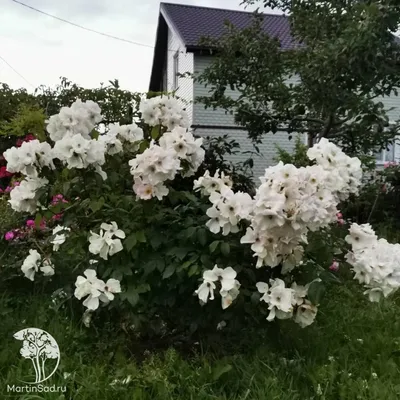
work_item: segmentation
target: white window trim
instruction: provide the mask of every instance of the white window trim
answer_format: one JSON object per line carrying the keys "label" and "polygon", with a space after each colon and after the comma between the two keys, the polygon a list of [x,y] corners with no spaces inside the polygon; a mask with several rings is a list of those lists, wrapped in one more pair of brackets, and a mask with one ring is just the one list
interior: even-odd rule
{"label": "white window trim", "polygon": [[173,57],[173,90],[179,89],[178,88],[178,82],[179,76],[178,78],[179,70],[179,50],[177,50]]}
{"label": "white window trim", "polygon": [[[382,158],[378,160],[374,161],[376,162],[376,165],[383,165],[387,162],[390,162],[395,161],[396,157],[395,148],[393,148],[393,159],[391,159],[387,160],[386,157],[387,153],[388,153],[386,149],[381,150],[382,156]],[[396,146],[396,144],[393,145]]]}
{"label": "white window trim", "polygon": [[[400,145],[399,141],[400,137],[398,136],[397,136],[393,143],[393,160],[386,160],[386,158],[387,150],[385,149],[382,150],[382,158],[381,160],[377,160],[375,161],[377,166],[383,166],[386,162],[397,161],[399,152],[399,145]],[[395,125],[396,122],[394,121],[389,121],[389,125]]]}

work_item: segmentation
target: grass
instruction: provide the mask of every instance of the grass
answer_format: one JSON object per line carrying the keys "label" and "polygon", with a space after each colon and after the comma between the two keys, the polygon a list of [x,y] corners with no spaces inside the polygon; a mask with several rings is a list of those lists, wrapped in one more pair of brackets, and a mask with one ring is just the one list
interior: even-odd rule
{"label": "grass", "polygon": [[[86,328],[77,322],[72,322],[67,313],[49,308],[49,300],[29,295],[17,300],[4,293],[0,301],[0,399],[61,399],[166,400],[263,400],[354,399],[389,400],[400,399],[400,301],[396,298],[379,305],[369,303],[350,283],[328,294],[316,324],[303,330],[289,323],[279,325],[266,334],[244,333],[239,347],[232,347],[228,337],[219,346],[204,337],[194,354],[182,355],[172,349],[156,354],[146,352],[133,356],[126,347],[127,338],[108,327]],[[7,385],[18,384],[18,380],[31,373],[31,363],[19,355],[20,343],[11,337],[16,331],[29,326],[44,328],[55,337],[61,350],[61,363],[56,375],[48,383],[67,387],[65,393],[10,394],[6,392]],[[127,377],[130,382],[122,383]]]}

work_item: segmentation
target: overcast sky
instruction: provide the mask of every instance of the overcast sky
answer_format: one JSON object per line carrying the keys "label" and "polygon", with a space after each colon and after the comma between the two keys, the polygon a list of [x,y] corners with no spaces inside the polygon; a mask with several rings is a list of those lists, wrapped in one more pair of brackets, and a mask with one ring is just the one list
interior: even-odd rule
{"label": "overcast sky", "polygon": [[[111,79],[118,79],[122,87],[134,91],[147,91],[153,54],[153,48],[141,47],[104,37],[72,26],[24,7],[9,0],[0,0],[0,55],[9,63],[35,87],[41,84],[54,85],[59,82],[59,77],[63,76],[85,87],[95,87],[101,82],[106,82]],[[59,17],[93,29],[148,45],[154,46],[160,0],[20,0],[26,4]],[[0,59],[0,82],[5,82],[14,88],[25,87],[31,91],[33,88]],[[243,10],[239,0],[169,0],[169,2]]]}

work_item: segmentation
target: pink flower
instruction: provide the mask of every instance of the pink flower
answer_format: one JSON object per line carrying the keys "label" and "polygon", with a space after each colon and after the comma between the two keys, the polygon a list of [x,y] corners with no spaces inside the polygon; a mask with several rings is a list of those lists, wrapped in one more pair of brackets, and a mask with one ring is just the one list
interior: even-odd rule
{"label": "pink flower", "polygon": [[7,171],[6,166],[1,166],[0,169],[0,178],[9,177],[13,176],[14,174]]}
{"label": "pink flower", "polygon": [[9,241],[14,239],[15,236],[13,231],[10,231],[6,233],[5,236],[5,240]]}
{"label": "pink flower", "polygon": [[388,168],[390,166],[390,162],[385,162],[384,164],[384,168]]}
{"label": "pink flower", "polygon": [[343,218],[343,214],[340,212],[339,212],[336,214],[337,222],[339,225],[343,225],[345,222]]}
{"label": "pink flower", "polygon": [[332,272],[337,272],[339,269],[339,262],[338,262],[335,260],[334,259],[330,267],[329,266],[329,270],[334,271]]}
{"label": "pink flower", "polygon": [[32,228],[35,226],[35,221],[31,219],[30,219],[26,221],[26,225],[27,227]]}
{"label": "pink flower", "polygon": [[[26,221],[26,226],[29,228],[35,228],[36,223],[35,222],[34,220],[30,219]],[[43,218],[40,223],[39,228],[42,229],[46,228],[46,220]]]}
{"label": "pink flower", "polygon": [[18,229],[15,229],[14,231],[16,240],[17,239],[24,238],[24,237],[26,234],[26,232],[22,230]]}
{"label": "pink flower", "polygon": [[68,203],[68,201],[64,198],[62,194],[58,194],[54,196],[53,197],[51,203],[51,205],[56,205],[61,202],[64,203]]}
{"label": "pink flower", "polygon": [[16,146],[19,147],[25,142],[28,142],[32,140],[34,140],[37,138],[32,134],[28,134],[22,139],[18,139],[16,143]]}
{"label": "pink flower", "polygon": [[52,216],[51,220],[54,221],[58,221],[62,219],[63,214],[61,213],[57,214],[56,214]]}

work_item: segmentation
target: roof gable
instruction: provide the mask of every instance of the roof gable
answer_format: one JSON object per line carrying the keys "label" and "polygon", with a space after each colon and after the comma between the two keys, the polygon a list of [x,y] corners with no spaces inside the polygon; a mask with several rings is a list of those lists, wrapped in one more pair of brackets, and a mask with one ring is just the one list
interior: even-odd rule
{"label": "roof gable", "polygon": [[[177,4],[165,3],[161,3],[161,9],[167,16],[170,22],[183,40],[185,45],[188,50],[198,48],[201,37],[207,37],[217,38],[223,35],[225,29],[225,22],[229,20],[237,29],[243,29],[251,25],[253,20],[253,13],[249,12],[212,8]],[[290,32],[290,23],[288,18],[284,15],[264,14],[263,26],[265,33],[272,37],[279,39],[282,49],[288,49],[298,47]]]}
{"label": "roof gable", "polygon": [[[214,8],[168,3],[161,3],[152,70],[150,82],[150,90],[157,91],[161,90],[162,71],[165,66],[165,56],[167,51],[173,51],[167,48],[168,26],[182,40],[187,52],[190,51],[202,50],[199,42],[201,38],[206,37],[219,38],[225,33],[225,22],[229,20],[237,29],[243,29],[250,26],[253,20],[253,13],[249,12]],[[285,15],[267,14],[263,14],[263,28],[265,33],[271,37],[278,39],[283,50],[292,49],[303,46],[294,39],[291,33],[289,18]],[[395,41],[400,44],[400,39],[393,35]]]}

